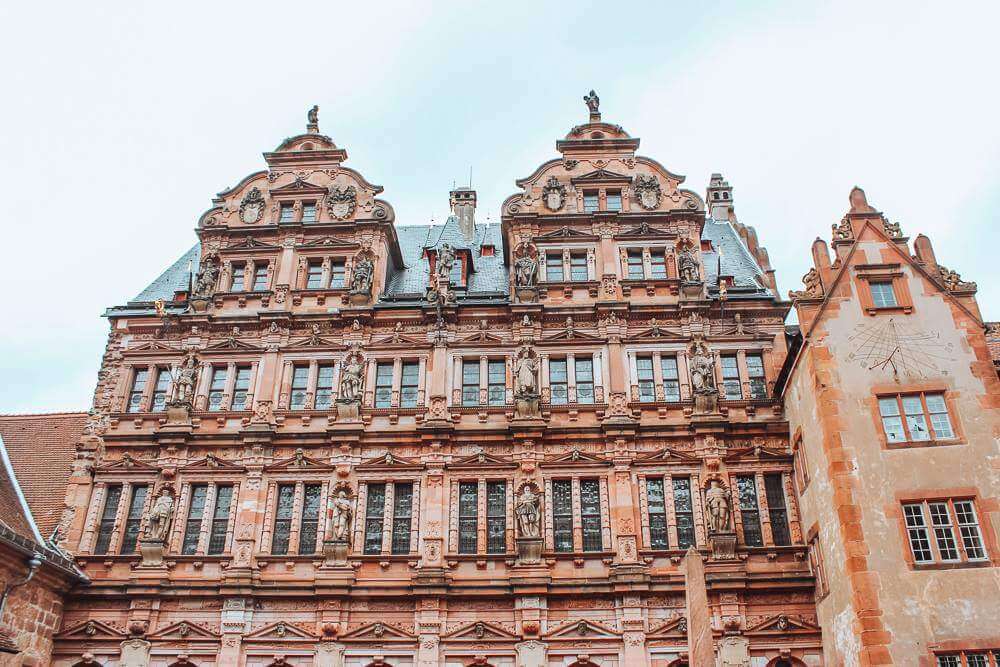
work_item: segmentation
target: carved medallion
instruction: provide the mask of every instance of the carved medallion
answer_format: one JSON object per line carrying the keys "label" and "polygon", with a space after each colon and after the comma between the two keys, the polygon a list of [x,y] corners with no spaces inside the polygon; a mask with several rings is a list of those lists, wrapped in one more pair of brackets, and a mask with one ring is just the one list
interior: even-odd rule
{"label": "carved medallion", "polygon": [[239,207],[240,220],[246,224],[254,224],[260,220],[265,209],[265,203],[263,195],[258,188],[254,187],[245,195]]}
{"label": "carved medallion", "polygon": [[653,175],[637,174],[634,180],[633,189],[642,207],[647,210],[653,210],[659,206],[661,195],[661,188],[659,182]]}
{"label": "carved medallion", "polygon": [[337,186],[331,186],[328,192],[327,199],[327,209],[330,215],[337,220],[344,220],[352,216],[355,210],[357,203],[357,192],[353,185],[345,188],[341,188]]}
{"label": "carved medallion", "polygon": [[566,188],[554,176],[550,176],[543,189],[543,198],[546,208],[553,212],[558,211],[563,207],[566,197]]}

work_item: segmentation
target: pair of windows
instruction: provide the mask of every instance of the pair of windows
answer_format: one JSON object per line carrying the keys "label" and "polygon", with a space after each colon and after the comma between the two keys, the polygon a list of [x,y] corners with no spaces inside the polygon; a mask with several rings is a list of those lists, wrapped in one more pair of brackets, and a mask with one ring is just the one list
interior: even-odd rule
{"label": "pair of windows", "polygon": [[[322,485],[318,483],[301,484],[300,512],[298,526],[298,542],[297,553],[301,555],[313,554],[317,552],[319,529],[319,517],[322,495]],[[271,550],[273,555],[285,555],[290,552],[292,528],[298,484],[278,484]]]}
{"label": "pair of windows", "polygon": [[[212,369],[211,377],[208,395],[208,411],[221,411],[226,409],[226,393],[229,387],[230,367],[219,366]],[[250,391],[251,369],[250,365],[241,365],[233,368],[232,396],[227,409],[235,411],[243,411],[247,409],[247,399]]]}
{"label": "pair of windows", "polygon": [[586,252],[570,252],[567,260],[562,253],[552,252],[545,254],[545,281],[550,282],[556,282],[569,281],[580,282],[589,280],[588,258]]}
{"label": "pair of windows", "polygon": [[974,503],[969,499],[946,499],[903,504],[903,511],[909,545],[916,564],[954,563],[985,561],[987,556]]}
{"label": "pair of windows", "polygon": [[[583,196],[584,213],[592,213],[601,210],[600,205],[600,190],[585,190]],[[622,209],[622,195],[621,190],[607,190],[605,193],[605,206],[604,210],[610,212],[620,212]]]}
{"label": "pair of windows", "polygon": [[[636,369],[638,396],[639,402],[653,402],[657,400],[656,394],[655,355],[636,356]],[[737,355],[722,355],[720,359],[722,374],[722,394],[726,400],[742,400],[744,396],[743,387]],[[680,386],[677,360],[675,356],[660,355],[660,371],[664,400],[668,402],[680,402]],[[759,400],[767,398],[767,387],[762,354],[746,354],[747,377],[750,399]]]}
{"label": "pair of windows", "polygon": [[329,263],[328,273],[322,260],[312,260],[307,263],[306,289],[340,289],[346,287],[346,263],[342,260],[334,260]]}
{"label": "pair of windows", "polygon": [[[408,408],[417,407],[419,398],[420,365],[418,361],[403,361],[400,365],[399,392],[399,407]],[[395,377],[395,362],[390,361],[376,363],[376,375],[374,404],[375,408],[387,408],[392,406]]]}
{"label": "pair of windows", "polygon": [[[169,368],[154,368],[153,372],[156,378],[149,401],[149,410],[153,412],[164,411],[172,380]],[[143,411],[146,407],[145,394],[151,371],[147,369],[135,369],[126,411],[131,413]]]}
{"label": "pair of windows", "polygon": [[[720,360],[722,372],[722,389],[723,397],[728,400],[742,400],[744,396],[737,355],[721,355]],[[747,377],[749,392],[749,398],[753,400],[767,399],[767,387],[762,356],[758,354],[746,354]]]}
{"label": "pair of windows", "polygon": [[[208,531],[208,540],[205,552],[210,555],[222,554],[226,550],[230,516],[233,503],[234,487],[230,485],[217,486],[202,483],[190,485],[190,497],[181,548],[181,553],[185,555],[197,554],[203,531]],[[214,493],[214,499],[210,499],[210,485]]]}
{"label": "pair of windows", "polygon": [[[654,369],[654,356],[636,356],[636,367],[639,402],[656,402],[656,383]],[[660,366],[664,399],[669,402],[677,402],[681,400],[677,360],[675,356],[665,356],[660,356]]]}
{"label": "pair of windows", "polygon": [[578,517],[574,515],[574,488],[573,479],[551,481],[552,499],[551,507],[552,517],[553,543],[555,552],[574,552],[574,531],[578,528],[580,532],[582,552],[598,552],[603,550],[602,519],[600,485],[599,479],[580,479],[577,487],[575,500],[580,509]]}
{"label": "pair of windows", "polygon": [[678,549],[685,549],[696,544],[691,485],[691,478],[646,478],[646,494],[649,530],[649,549],[671,549],[668,533],[667,493],[672,494],[674,516],[672,521],[676,527]]}
{"label": "pair of windows", "polygon": [[644,248],[631,248],[626,251],[626,278],[630,280],[640,280],[648,278],[655,279],[666,279],[668,275],[665,249],[661,248],[645,249],[649,256],[649,272],[647,276],[644,258]]}
{"label": "pair of windows", "polygon": [[[575,378],[576,403],[593,404],[595,400],[595,387],[594,364],[592,357],[581,357],[572,359],[572,367]],[[550,403],[554,405],[566,404],[570,401],[569,390],[569,377],[570,359],[549,359],[549,377]]]}
{"label": "pair of windows", "polygon": [[[317,203],[314,201],[304,201],[302,205],[301,222],[306,223],[318,221],[318,214]],[[279,219],[279,223],[287,224],[295,222],[295,202],[283,202],[280,204]]]}
{"label": "pair of windows", "polygon": [[913,443],[937,440],[947,440],[956,438],[943,393],[916,393],[878,397],[879,410],[884,432],[888,443]]}
{"label": "pair of windows", "polygon": [[462,361],[461,405],[466,406],[476,406],[481,405],[481,388],[485,379],[486,404],[492,406],[502,406],[506,404],[506,361],[502,359],[488,359],[486,365],[486,376],[482,378],[482,369],[480,361],[476,359]]}
{"label": "pair of windows", "polygon": [[411,537],[414,488],[411,482],[397,482],[393,483],[367,483],[367,497],[365,505],[365,512],[363,542],[363,554],[375,555],[383,553],[383,544],[388,530],[390,539],[389,550],[391,554],[409,554],[411,547]]}
{"label": "pair of windows", "polygon": [[[757,478],[752,475],[736,476],[737,502],[742,527],[744,544],[751,547],[764,546],[763,534],[761,522],[761,511],[758,499]],[[791,544],[783,477],[783,473],[769,473],[763,475],[768,516],[774,545],[786,546]]]}
{"label": "pair of windows", "polygon": [[[507,482],[491,480],[486,482],[472,481],[459,483],[458,496],[458,554],[475,554],[480,552],[480,529],[485,536],[485,550],[487,554],[501,554],[506,552],[507,516]],[[485,496],[484,516],[480,516],[480,496],[483,492]]]}
{"label": "pair of windows", "polygon": [[269,262],[258,262],[251,265],[244,263],[232,263],[231,270],[230,292],[237,292],[246,291],[249,283],[250,290],[255,292],[268,290],[268,278]]}
{"label": "pair of windows", "polygon": [[332,407],[334,399],[334,363],[322,363],[317,365],[315,377],[311,376],[309,364],[294,364],[292,368],[292,380],[289,407],[293,410],[303,410],[307,409],[326,410]]}
{"label": "pair of windows", "polygon": [[[132,485],[129,492],[128,505],[118,550],[120,554],[127,555],[135,553],[137,547],[140,527],[144,512],[148,490],[147,485]],[[112,485],[107,487],[104,504],[99,521],[93,553],[99,555],[108,554],[114,536],[121,504],[125,494],[123,485]]]}
{"label": "pair of windows", "polygon": [[937,667],[1000,667],[1000,649],[993,649],[982,651],[965,651],[953,653],[942,654],[936,655],[936,663]]}

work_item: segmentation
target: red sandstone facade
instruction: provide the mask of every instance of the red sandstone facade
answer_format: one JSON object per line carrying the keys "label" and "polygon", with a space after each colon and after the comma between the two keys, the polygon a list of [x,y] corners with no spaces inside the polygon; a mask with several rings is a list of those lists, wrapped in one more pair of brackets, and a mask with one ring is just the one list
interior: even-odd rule
{"label": "red sandstone facade", "polygon": [[[133,302],[108,310],[111,331],[90,421],[74,462],[66,503],[77,509],[62,542],[93,582],[70,595],[53,657],[56,665],[447,667],[609,667],[701,665],[714,650],[721,666],[889,664],[892,645],[869,565],[849,545],[868,538],[851,518],[862,494],[844,500],[844,460],[835,449],[828,415],[808,416],[797,403],[827,400],[802,361],[813,354],[810,305],[824,301],[814,284],[796,298],[804,334],[785,331],[788,310],[756,232],[736,222],[730,185],[715,174],[704,200],[657,161],[636,154],[640,141],[602,119],[592,94],[589,119],[555,144],[560,155],[535,169],[502,205],[502,226],[476,224],[474,191],[451,192],[452,217],[442,226],[399,226],[379,187],[344,165],[348,154],[320,132],[314,110],[307,130],[264,155],[268,167],[218,195],[197,225],[198,245]],[[970,462],[995,447],[997,382],[971,295],[955,305],[956,327],[980,342],[966,400],[985,408],[978,424],[960,423]],[[996,490],[984,477],[953,499],[976,498],[987,560],[963,572],[974,607],[996,561]],[[816,467],[800,509],[802,450]],[[913,314],[938,277],[909,287]],[[905,546],[894,543],[882,556],[906,568]],[[934,639],[946,650],[967,637],[956,629]],[[992,641],[984,623],[973,647]]]}

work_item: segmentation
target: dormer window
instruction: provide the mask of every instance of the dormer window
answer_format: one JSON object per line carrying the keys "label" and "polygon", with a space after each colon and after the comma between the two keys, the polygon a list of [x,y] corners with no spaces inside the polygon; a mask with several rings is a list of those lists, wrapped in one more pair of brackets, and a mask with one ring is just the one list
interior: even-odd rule
{"label": "dormer window", "polygon": [[610,212],[620,212],[622,209],[622,195],[620,190],[609,190],[606,194],[606,210]]}
{"label": "dormer window", "polygon": [[495,247],[492,245],[487,245],[483,244],[480,249],[480,256],[493,256],[495,253]]}
{"label": "dormer window", "polygon": [[317,209],[316,202],[304,202],[302,209],[302,223],[317,222]]}
{"label": "dormer window", "polygon": [[279,223],[290,223],[294,221],[294,204],[290,202],[285,202],[280,205]]}
{"label": "dormer window", "polygon": [[583,199],[584,211],[586,213],[591,213],[599,211],[599,192],[595,190],[596,191],[585,191]]}

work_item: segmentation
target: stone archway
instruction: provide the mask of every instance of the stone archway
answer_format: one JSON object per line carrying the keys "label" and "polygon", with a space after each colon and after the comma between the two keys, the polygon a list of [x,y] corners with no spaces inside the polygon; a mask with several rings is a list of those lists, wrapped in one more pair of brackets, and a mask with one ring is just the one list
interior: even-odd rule
{"label": "stone archway", "polygon": [[89,653],[84,653],[79,661],[73,664],[72,667],[103,667],[103,663],[97,661],[93,655]]}
{"label": "stone archway", "polygon": [[792,657],[776,657],[767,663],[766,667],[806,667],[802,661]]}

